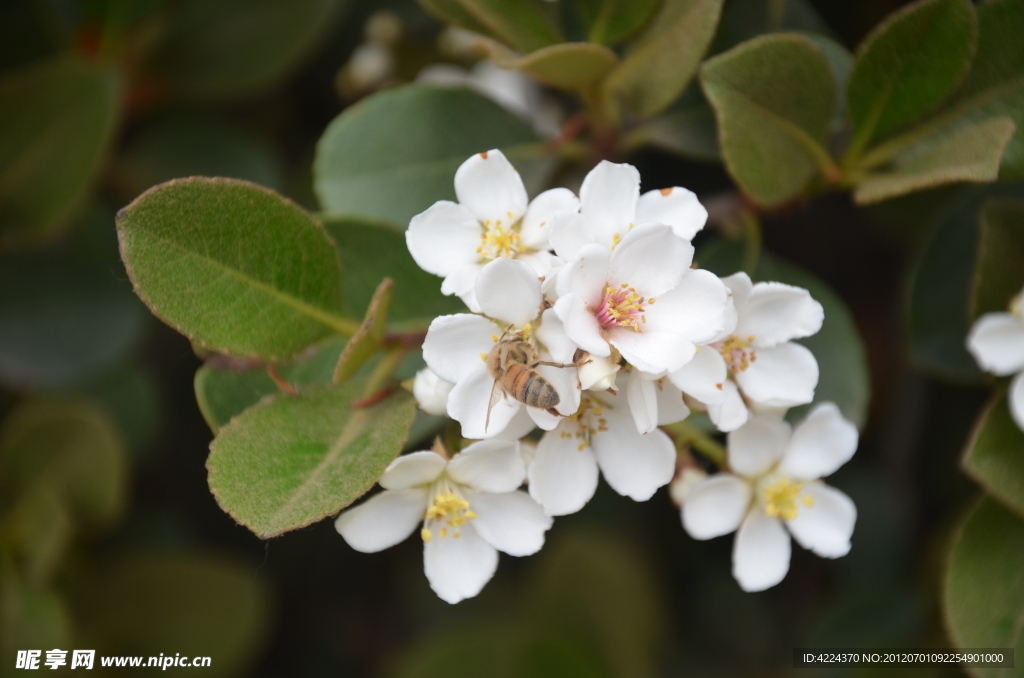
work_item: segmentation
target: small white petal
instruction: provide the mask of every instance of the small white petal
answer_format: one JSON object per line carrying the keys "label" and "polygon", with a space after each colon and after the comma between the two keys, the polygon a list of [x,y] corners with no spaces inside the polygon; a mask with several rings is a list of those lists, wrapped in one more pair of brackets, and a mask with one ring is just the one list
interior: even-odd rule
{"label": "small white petal", "polygon": [[[581,395],[581,391],[577,383],[577,376],[575,367],[557,367],[549,365],[539,365],[534,369],[554,387],[561,400],[555,409],[564,416],[570,416],[576,412],[579,407]],[[551,355],[542,354],[541,359],[545,361],[551,361]],[[552,426],[544,430],[551,430]]]}
{"label": "small white petal", "polygon": [[439,477],[446,467],[446,460],[432,451],[418,451],[397,457],[387,467],[378,482],[384,488],[390,490],[404,489],[432,482]]}
{"label": "small white petal", "polygon": [[448,397],[454,384],[440,378],[429,368],[425,367],[416,373],[413,384],[413,394],[419,407],[428,414],[442,416],[446,414]]}
{"label": "small white petal", "polygon": [[460,166],[455,175],[455,189],[459,203],[467,208],[487,227],[494,227],[499,222],[508,227],[525,215],[528,201],[527,194],[520,176],[500,150],[493,150],[473,155]]}
{"label": "small white petal", "polygon": [[658,425],[658,408],[656,388],[653,376],[635,370],[629,374],[626,390],[627,401],[637,429],[640,434],[645,434],[656,429]]}
{"label": "small white petal", "polygon": [[609,343],[616,347],[627,361],[638,369],[654,374],[659,374],[666,371],[675,371],[691,360],[696,352],[696,346],[679,335],[671,332],[653,331],[636,332],[631,329],[621,327],[612,329],[609,333]]}
{"label": "small white petal", "polygon": [[696,344],[708,343],[720,335],[725,327],[728,292],[723,282],[713,274],[705,270],[700,269],[687,272],[675,288],[658,296],[656,302],[647,306],[647,330],[672,332]]}
{"label": "small white petal", "polygon": [[[694,249],[691,244],[675,235],[670,227],[659,224],[650,224],[635,228],[624,235],[612,253],[608,265],[606,281],[613,286],[627,284],[645,297],[659,297],[679,284],[692,262]],[[724,306],[724,286],[721,299]]]}
{"label": "small white petal", "polygon": [[530,203],[521,225],[520,236],[522,245],[529,248],[544,250],[551,248],[550,243],[550,236],[554,216],[559,212],[578,213],[579,205],[579,200],[570,190],[563,188],[555,188],[543,192],[535,197]]}
{"label": "small white petal", "polygon": [[690,412],[683,399],[683,392],[668,380],[664,379],[658,384],[657,391],[658,413],[658,426],[666,426],[684,420],[689,416]]}
{"label": "small white petal", "polygon": [[477,517],[473,522],[474,528],[483,539],[498,550],[513,556],[524,556],[536,553],[543,546],[545,533],[553,524],[552,518],[546,515],[542,507],[525,492],[515,491],[507,493],[480,493],[466,492],[466,498]]}
{"label": "small white petal", "polygon": [[829,401],[818,405],[811,410],[803,421],[796,426],[779,467],[780,472],[795,478],[811,480],[827,476],[834,472],[851,458],[856,450],[858,442],[858,433],[855,425],[843,417],[837,406]]}
{"label": "small white petal", "polygon": [[665,433],[656,429],[645,435],[639,434],[630,414],[622,409],[628,409],[624,397],[612,398],[613,405],[605,410],[608,431],[600,431],[592,435],[592,444],[596,458],[606,481],[618,493],[638,501],[646,501],[661,487],[667,485],[674,475],[676,454],[674,445]]}
{"label": "small white petal", "polygon": [[587,307],[584,299],[574,294],[568,294],[558,299],[553,309],[563,324],[565,333],[575,345],[593,355],[600,357],[607,357],[611,354],[608,343],[603,336],[598,320]]}
{"label": "small white petal", "polygon": [[602,391],[610,389],[615,389],[616,375],[620,371],[620,366],[617,362],[613,362],[609,357],[601,357],[588,355],[584,363],[579,369],[578,375],[581,389],[586,390],[591,389],[597,391]]}
{"label": "small white petal", "polygon": [[493,437],[501,434],[521,406],[519,402],[503,392],[491,409],[489,422],[487,418],[487,412],[495,382],[481,361],[479,367],[458,382],[451,392],[448,402],[448,416],[460,422],[463,437],[471,439],[481,439]]}
{"label": "small white petal", "polygon": [[470,523],[461,527],[459,531],[459,538],[455,538],[451,535],[441,538],[436,535],[429,541],[424,544],[424,570],[432,589],[444,601],[454,604],[462,600],[476,596],[493,576],[498,565],[498,554],[496,549],[481,538]]}
{"label": "small white petal", "polygon": [[476,370],[482,363],[480,354],[488,355],[494,346],[491,337],[500,332],[495,324],[483,317],[469,314],[456,314],[435,318],[431,323],[423,344],[423,352],[424,360],[433,372],[446,381],[457,383],[471,371]]}
{"label": "small white petal", "polygon": [[678,370],[669,373],[669,378],[673,384],[692,397],[706,404],[721,403],[725,400],[724,384],[727,378],[727,369],[724,360],[719,352],[710,346],[701,346],[693,358]]}
{"label": "small white petal", "polygon": [[800,506],[796,517],[786,522],[787,527],[798,543],[821,557],[836,558],[846,555],[851,547],[850,541],[854,528],[857,512],[853,501],[841,491],[819,482],[804,484],[803,491],[814,503],[810,506]]}
{"label": "small white petal", "polygon": [[733,574],[743,590],[749,592],[763,591],[781,582],[788,571],[791,552],[791,543],[789,535],[779,520],[768,516],[761,509],[753,509],[748,515],[738,530],[734,544],[733,555]]}
{"label": "small white petal", "polygon": [[442,282],[441,293],[447,296],[457,296],[464,302],[469,309],[475,313],[479,313],[480,309],[475,296],[475,281],[482,267],[478,261],[472,263],[461,265],[450,273]]}
{"label": "small white petal", "polygon": [[752,492],[749,483],[733,474],[721,473],[709,478],[692,489],[689,493],[682,507],[682,518],[684,527],[690,536],[699,540],[705,540],[731,533],[737,530],[750,508]]}
{"label": "small white petal", "polygon": [[967,347],[983,370],[1002,376],[1024,370],[1024,320],[1009,313],[989,313],[980,317],[972,327],[967,339]]}
{"label": "small white petal", "polygon": [[747,369],[735,375],[736,381],[746,397],[759,404],[769,407],[782,407],[786,408],[812,402],[819,375],[818,365],[812,353],[804,346],[789,341],[778,346],[756,350],[756,358]]}
{"label": "small white petal", "polygon": [[576,347],[566,334],[564,324],[553,308],[547,308],[542,314],[540,326],[536,328],[535,337],[550,355],[552,361],[567,364],[572,363]]}
{"label": "small white petal", "polygon": [[493,437],[509,441],[519,441],[521,446],[523,443],[520,439],[532,432],[536,428],[534,423],[526,411],[530,408],[521,407],[503,431]]}
{"label": "small white petal", "polygon": [[413,258],[422,269],[439,276],[449,276],[460,267],[475,262],[479,257],[475,250],[480,245],[481,226],[472,212],[460,205],[447,201],[439,201],[422,213],[413,217],[406,232],[407,246]]}
{"label": "small white petal", "polygon": [[529,265],[516,260],[502,257],[491,261],[482,268],[475,282],[476,298],[482,312],[489,317],[520,327],[535,320],[540,313],[542,298],[539,280],[536,273]]}
{"label": "small white petal", "polygon": [[525,479],[526,471],[519,453],[519,443],[501,439],[494,439],[475,442],[456,454],[448,464],[447,475],[455,482],[481,492],[494,492],[501,493],[510,492],[520,487]]}
{"label": "small white petal", "polygon": [[597,242],[595,237],[589,228],[586,218],[577,212],[561,212],[554,215],[551,220],[549,238],[552,247],[561,259],[568,261],[575,257],[581,248],[590,244],[600,244],[604,249],[608,249],[606,245]]}
{"label": "small white petal", "polygon": [[637,225],[655,222],[669,225],[679,237],[690,240],[705,226],[708,213],[692,191],[679,187],[648,191],[639,198],[636,214]]}
{"label": "small white petal", "polygon": [[547,514],[553,516],[565,515],[577,512],[594,496],[598,482],[598,464],[591,449],[578,450],[578,440],[572,437],[563,439],[560,433],[567,432],[573,435],[579,426],[563,421],[559,427],[543,436],[538,444],[536,454],[528,470],[529,490],[531,497],[543,506]]}
{"label": "small white petal", "polygon": [[730,433],[727,439],[729,467],[738,474],[750,478],[756,477],[765,473],[781,459],[790,440],[791,428],[787,422],[770,415],[758,415],[749,419],[746,424]]}
{"label": "small white petal", "polygon": [[425,487],[399,490],[386,490],[357,506],[342,512],[335,521],[336,530],[354,550],[366,553],[374,553],[398,544],[412,534],[423,519],[428,501],[428,492]]}
{"label": "small white petal", "polygon": [[1008,393],[1008,402],[1011,415],[1020,429],[1024,430],[1024,372],[1020,372],[1012,381]]}
{"label": "small white petal", "polygon": [[754,348],[770,347],[788,341],[813,335],[820,330],[824,317],[823,309],[820,303],[813,299],[807,290],[777,282],[755,283],[743,307],[737,307],[739,318],[735,333],[740,336],[754,335]]}
{"label": "small white petal", "polygon": [[709,478],[708,473],[697,467],[686,467],[674,478],[669,487],[669,493],[672,500],[677,506],[682,507],[692,490]]}
{"label": "small white petal", "polygon": [[738,272],[729,276],[722,278],[723,283],[729,288],[737,311],[742,311],[745,307],[748,299],[753,289],[753,283],[747,274],[743,272]]}
{"label": "small white petal", "polygon": [[723,397],[720,403],[707,403],[709,417],[719,430],[728,433],[738,429],[747,423],[750,415],[747,407],[741,396],[736,384],[731,380],[727,380],[723,385]]}
{"label": "small white petal", "polygon": [[526,264],[532,268],[536,274],[538,278],[542,277],[546,278],[552,275],[554,271],[562,266],[562,260],[553,254],[545,250],[518,254],[516,259]]}
{"label": "small white petal", "polygon": [[611,253],[608,249],[596,244],[588,244],[583,246],[558,274],[557,293],[559,297],[572,293],[579,296],[593,309],[597,309],[601,304],[608,281],[608,270]]}
{"label": "small white petal", "polygon": [[585,177],[580,190],[581,211],[597,242],[609,249],[613,243],[613,235],[617,233],[624,237],[630,226],[635,224],[636,209],[639,196],[640,175],[634,166],[626,164],[616,164],[603,160]]}

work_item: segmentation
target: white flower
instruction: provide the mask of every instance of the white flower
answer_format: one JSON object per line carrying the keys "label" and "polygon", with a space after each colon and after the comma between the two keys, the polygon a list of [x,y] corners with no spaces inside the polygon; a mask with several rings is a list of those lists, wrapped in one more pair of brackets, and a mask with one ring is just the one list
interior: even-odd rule
{"label": "white flower", "polygon": [[1024,290],[1011,301],[1009,313],[990,313],[982,315],[974,324],[967,339],[967,347],[983,369],[998,376],[1004,376],[1016,373],[1008,392],[1009,409],[1017,425],[1024,431],[1024,313],[1021,308]]}
{"label": "white flower", "polygon": [[399,457],[388,466],[379,482],[385,491],[340,514],[335,523],[336,529],[351,547],[365,553],[377,552],[404,541],[422,521],[421,536],[424,542],[424,569],[432,589],[445,601],[453,604],[478,594],[496,570],[499,550],[510,555],[523,556],[535,553],[543,546],[545,532],[553,522],[526,493],[519,490],[525,474],[518,443],[500,440],[475,442],[448,462],[436,452],[420,451]]}
{"label": "white flower", "polygon": [[445,295],[458,295],[474,313],[481,310],[475,296],[475,278],[485,264],[498,258],[514,258],[528,263],[539,277],[547,275],[558,260],[549,251],[548,233],[553,215],[563,210],[577,210],[578,199],[565,188],[552,189],[541,194],[528,204],[526,190],[518,173],[499,150],[491,150],[473,156],[460,166],[454,180],[458,203],[440,201],[413,218],[406,233],[407,246],[416,263],[424,270],[444,278],[441,290]]}
{"label": "white flower", "polygon": [[566,261],[574,257],[585,244],[595,243],[611,250],[633,227],[651,223],[668,224],[679,237],[689,241],[704,227],[708,213],[692,192],[680,187],[652,190],[640,196],[640,174],[632,165],[602,161],[586,176],[580,190],[580,213],[564,212],[555,216],[551,231],[551,243],[557,254]]}
{"label": "white flower", "polygon": [[820,330],[824,315],[822,306],[804,289],[775,282],[752,283],[746,273],[738,273],[722,280],[731,290],[734,322],[728,323],[725,331],[697,353],[693,360],[668,376],[672,382],[689,395],[706,404],[712,421],[723,431],[732,431],[745,423],[749,415],[744,398],[761,408],[785,408],[812,402],[819,375],[817,363],[811,351],[791,340],[811,336]]}
{"label": "white flower", "polygon": [[708,271],[689,269],[693,254],[693,245],[674,234],[668,225],[650,224],[629,231],[614,250],[595,244],[584,245],[572,260],[559,272],[557,282],[559,298],[553,308],[565,326],[566,334],[578,347],[597,357],[609,357],[613,346],[633,367],[652,373],[678,369],[694,356],[696,344],[710,341],[724,329],[727,292],[724,283]]}
{"label": "white flower", "polygon": [[789,534],[802,546],[823,557],[836,558],[848,553],[857,510],[847,495],[821,482],[819,478],[829,475],[850,459],[856,450],[858,438],[856,427],[844,418],[833,403],[823,403],[813,409],[803,421],[794,428],[784,421],[770,415],[758,415],[728,436],[728,461],[731,472],[714,475],[691,490],[683,505],[682,518],[685,529],[693,538],[703,540],[737,531],[733,551],[733,575],[745,591],[760,591],[774,586],[784,578],[789,568],[791,546]]}
{"label": "white flower", "polygon": [[583,395],[578,411],[542,437],[528,471],[530,495],[541,504],[549,515],[563,515],[577,512],[591,499],[597,487],[599,468],[610,486],[618,493],[638,501],[645,501],[673,478],[676,455],[674,445],[665,433],[659,430],[643,435],[638,432],[625,396],[589,392]]}
{"label": "white flower", "polygon": [[[521,338],[532,343],[541,361],[571,365],[575,349],[564,336],[560,321],[551,309],[546,309],[538,322],[542,301],[539,281],[534,270],[522,262],[501,257],[483,267],[476,281],[476,295],[486,316],[461,314],[437,317],[431,324],[423,345],[423,356],[430,369],[442,379],[455,384],[447,400],[447,415],[461,423],[463,437],[475,439],[490,437],[501,433],[523,405],[498,386],[501,396],[487,414],[496,381],[487,368],[487,357],[501,338]],[[552,384],[559,396],[558,412],[566,417],[576,411],[579,401],[575,369],[540,365],[534,369]],[[530,417],[542,428],[549,430],[556,426],[559,418],[542,409],[527,406]]]}
{"label": "white flower", "polygon": [[454,384],[440,378],[428,368],[423,368],[416,373],[413,384],[413,394],[420,408],[429,415],[444,416],[447,411],[447,401]]}
{"label": "white flower", "polygon": [[683,392],[661,375],[653,375],[636,370],[630,373],[626,388],[627,400],[638,432],[644,435],[653,431],[658,427],[672,424],[687,418],[690,412],[683,400]]}

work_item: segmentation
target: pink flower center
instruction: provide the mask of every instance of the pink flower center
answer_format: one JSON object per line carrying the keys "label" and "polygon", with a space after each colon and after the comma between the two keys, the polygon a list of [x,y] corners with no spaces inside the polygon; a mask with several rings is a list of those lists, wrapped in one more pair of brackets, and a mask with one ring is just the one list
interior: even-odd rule
{"label": "pink flower center", "polygon": [[637,332],[641,332],[640,325],[646,323],[645,306],[655,303],[655,298],[647,300],[626,283],[622,283],[618,288],[606,285],[602,301],[596,313],[599,323],[603,329],[610,329],[618,327],[627,327]]}
{"label": "pink flower center", "polygon": [[751,344],[755,338],[752,334],[745,339],[735,335],[730,335],[725,339],[712,345],[723,357],[729,370],[734,374],[742,372],[749,368],[751,363],[757,361],[757,355]]}

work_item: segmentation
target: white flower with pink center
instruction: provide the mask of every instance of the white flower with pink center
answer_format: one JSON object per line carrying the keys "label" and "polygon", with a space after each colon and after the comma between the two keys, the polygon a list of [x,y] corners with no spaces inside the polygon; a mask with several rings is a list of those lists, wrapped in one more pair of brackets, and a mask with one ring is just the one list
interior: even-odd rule
{"label": "white flower with pink center", "polygon": [[575,256],[559,273],[557,283],[558,299],[553,309],[564,324],[566,334],[575,345],[597,357],[609,357],[614,347],[635,368],[654,374],[678,369],[693,358],[697,345],[714,339],[724,329],[727,294],[725,284],[710,272],[690,269],[694,249],[689,242],[675,235],[670,226],[652,224],[636,228],[626,234],[614,250],[598,244],[584,245]]}
{"label": "white flower with pink center", "polygon": [[517,259],[531,266],[539,277],[547,276],[560,261],[550,252],[549,233],[554,215],[562,211],[576,212],[580,201],[569,190],[562,188],[547,190],[530,203],[520,175],[500,151],[491,150],[471,156],[457,171],[454,182],[458,203],[440,201],[413,218],[406,233],[407,246],[413,258],[422,269],[444,278],[441,289],[444,294],[459,296],[473,312],[480,312],[480,307],[475,295],[475,280],[482,267],[497,258]]}

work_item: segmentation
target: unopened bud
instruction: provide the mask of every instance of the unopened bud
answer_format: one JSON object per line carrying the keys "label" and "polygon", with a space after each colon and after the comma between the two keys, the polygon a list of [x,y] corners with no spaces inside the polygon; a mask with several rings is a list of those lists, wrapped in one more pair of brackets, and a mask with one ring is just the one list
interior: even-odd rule
{"label": "unopened bud", "polygon": [[446,408],[448,397],[454,385],[441,379],[428,368],[423,368],[416,374],[413,385],[413,394],[420,408],[428,414],[442,416],[446,414]]}

